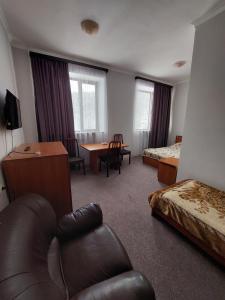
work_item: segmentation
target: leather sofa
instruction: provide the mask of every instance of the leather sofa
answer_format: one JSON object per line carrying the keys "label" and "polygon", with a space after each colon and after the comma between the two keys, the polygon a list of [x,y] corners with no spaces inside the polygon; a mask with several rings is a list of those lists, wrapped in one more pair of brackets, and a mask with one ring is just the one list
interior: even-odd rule
{"label": "leather sofa", "polygon": [[143,275],[133,270],[127,254],[121,243],[109,226],[101,222],[103,218],[101,208],[96,204],[90,204],[62,218],[57,225],[55,213],[49,203],[39,195],[27,195],[16,200],[0,213],[0,300],[6,300],[10,299],[23,300],[62,300],[66,299],[77,300],[151,300],[155,299],[153,288]]}

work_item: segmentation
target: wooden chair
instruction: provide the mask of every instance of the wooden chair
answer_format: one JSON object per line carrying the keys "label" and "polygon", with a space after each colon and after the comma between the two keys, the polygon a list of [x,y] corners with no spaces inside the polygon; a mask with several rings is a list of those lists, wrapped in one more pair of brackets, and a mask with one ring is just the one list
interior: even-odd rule
{"label": "wooden chair", "polygon": [[[131,151],[123,148],[121,148],[121,152],[120,153],[123,161],[123,156],[125,155],[129,155],[129,165],[131,162]],[[114,141],[120,141],[121,143],[122,145],[123,143],[123,135],[121,134],[114,134]]]}
{"label": "wooden chair", "polygon": [[99,171],[101,171],[101,163],[103,162],[106,166],[107,173],[107,177],[109,177],[109,168],[119,169],[119,175],[120,173],[121,161],[121,157],[120,153],[121,149],[121,142],[117,141],[111,141],[109,144],[107,151],[108,152],[104,155],[99,156]]}
{"label": "wooden chair", "polygon": [[66,148],[68,152],[69,160],[69,164],[72,166],[76,166],[77,164],[80,171],[80,165],[82,165],[83,169],[83,174],[86,175],[85,163],[85,159],[81,157],[80,156],[79,151],[79,147],[78,142],[76,138],[68,138],[64,140],[63,143]]}

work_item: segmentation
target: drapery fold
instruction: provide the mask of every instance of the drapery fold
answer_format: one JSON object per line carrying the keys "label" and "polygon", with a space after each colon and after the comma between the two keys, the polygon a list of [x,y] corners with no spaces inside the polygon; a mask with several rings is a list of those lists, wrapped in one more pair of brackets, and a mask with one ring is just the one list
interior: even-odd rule
{"label": "drapery fold", "polygon": [[171,96],[171,91],[172,87],[164,84],[159,83],[155,83],[154,86],[154,90],[153,109],[152,118],[151,131],[149,137],[149,148],[155,148],[167,146],[170,118]]}
{"label": "drapery fold", "polygon": [[74,123],[72,103],[68,67],[68,63],[66,62],[49,59],[37,54],[33,53],[31,55],[31,62],[35,95],[36,112],[39,141],[61,141],[69,147],[73,147],[67,139],[75,137]]}

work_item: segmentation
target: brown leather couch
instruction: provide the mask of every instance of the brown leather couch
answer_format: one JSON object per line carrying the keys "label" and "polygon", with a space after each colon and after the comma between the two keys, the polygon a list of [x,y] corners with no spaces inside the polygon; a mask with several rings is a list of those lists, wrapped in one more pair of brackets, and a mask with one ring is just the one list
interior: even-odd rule
{"label": "brown leather couch", "polygon": [[143,275],[133,270],[127,254],[121,243],[110,227],[102,223],[102,211],[97,204],[90,204],[62,218],[57,226],[56,217],[49,203],[38,195],[27,195],[15,201],[0,213],[0,300],[12,299],[21,300],[61,300],[65,299],[78,300],[147,300],[155,299],[153,288]]}

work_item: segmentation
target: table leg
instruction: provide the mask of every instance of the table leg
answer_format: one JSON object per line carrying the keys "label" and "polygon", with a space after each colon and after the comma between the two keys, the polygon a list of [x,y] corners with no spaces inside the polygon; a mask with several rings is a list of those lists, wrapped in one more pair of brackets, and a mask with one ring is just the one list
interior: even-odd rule
{"label": "table leg", "polygon": [[98,155],[99,155],[98,151],[91,151],[90,154],[90,170],[96,174],[100,173],[99,172],[98,159]]}
{"label": "table leg", "polygon": [[93,173],[98,174],[99,172],[99,161],[98,163],[99,155],[101,155],[107,153],[108,150],[106,149],[100,149],[102,150],[94,151],[90,151],[90,169]]}

